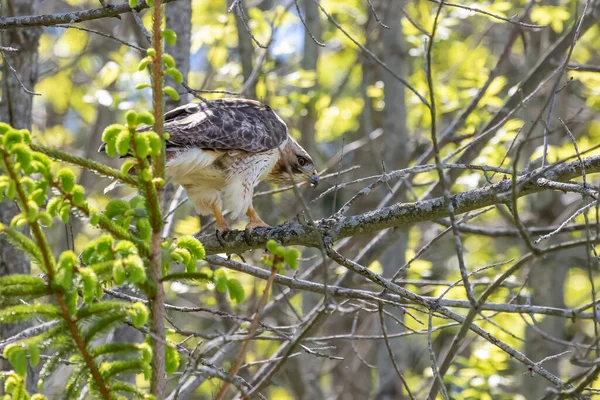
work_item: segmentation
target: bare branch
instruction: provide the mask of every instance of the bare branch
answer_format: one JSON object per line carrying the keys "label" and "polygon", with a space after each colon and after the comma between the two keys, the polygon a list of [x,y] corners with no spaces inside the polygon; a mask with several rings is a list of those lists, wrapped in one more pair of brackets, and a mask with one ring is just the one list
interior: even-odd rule
{"label": "bare branch", "polygon": [[[316,228],[325,236],[330,238],[334,241],[362,233],[371,233],[390,227],[407,225],[448,217],[449,213],[443,198],[435,198],[414,203],[400,203],[362,214],[331,219],[327,218],[315,222]],[[197,236],[203,243],[208,254],[223,253],[238,254],[251,249],[264,248],[268,239],[273,239],[284,245],[300,245],[314,247],[319,247],[318,238],[314,236],[313,227],[294,221],[268,228],[255,228],[250,236],[252,245],[248,244],[243,231],[230,231],[223,235],[224,242],[223,246],[212,234]],[[600,155],[582,159],[583,165],[579,160],[555,165],[544,170],[540,168],[518,179],[516,184],[521,186],[518,197],[550,189],[542,184],[538,183],[538,179],[563,182],[582,175],[582,164],[588,174],[600,172]],[[507,179],[485,187],[452,195],[450,201],[457,215],[492,205],[505,203],[512,187],[511,180]],[[537,179],[530,178],[537,175]]]}
{"label": "bare branch", "polygon": [[[109,17],[114,17],[134,10],[138,12],[148,8],[150,8],[145,1],[141,1],[139,5],[132,9],[127,2],[122,4],[114,5],[107,4],[105,7],[80,11],[42,15],[19,16],[9,17],[0,17],[0,29],[15,28],[21,28],[37,26],[51,26],[59,24],[70,24]],[[177,0],[164,0],[165,5],[166,4]]]}

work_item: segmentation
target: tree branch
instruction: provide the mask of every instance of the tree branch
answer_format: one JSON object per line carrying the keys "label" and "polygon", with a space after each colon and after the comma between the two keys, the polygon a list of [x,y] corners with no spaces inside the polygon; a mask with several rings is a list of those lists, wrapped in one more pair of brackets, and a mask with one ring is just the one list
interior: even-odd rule
{"label": "tree branch", "polygon": [[[373,211],[353,216],[323,219],[315,222],[315,226],[322,234],[334,241],[359,234],[375,232],[390,227],[401,226],[448,217],[449,213],[442,197],[413,203],[399,203]],[[223,246],[217,239],[214,234],[196,235],[205,247],[207,254],[225,253],[232,254],[254,249],[263,248],[268,240],[273,239],[284,245],[301,245],[311,247],[319,247],[319,241],[311,226],[294,221],[268,228],[255,228],[247,241],[244,231],[230,231],[223,235]],[[506,196],[511,190],[511,180],[506,179],[494,184],[481,188],[452,195],[450,199],[456,214],[459,214],[496,204],[501,204],[509,200]],[[544,170],[538,169],[518,179],[516,184],[520,187],[518,197],[550,189],[544,184],[545,180],[564,182],[582,175],[582,163],[578,160],[566,163],[558,164]],[[600,172],[600,155],[582,159],[587,174]]]}
{"label": "tree branch", "polygon": [[[42,15],[19,16],[11,17],[0,17],[0,29],[13,28],[21,28],[39,26],[51,26],[59,24],[69,24],[103,18],[112,17],[133,11],[127,2],[122,4],[114,5],[107,4],[106,7],[71,12]],[[138,6],[132,9],[138,12],[150,7],[143,0]],[[164,3],[169,3],[178,0],[164,0]]]}

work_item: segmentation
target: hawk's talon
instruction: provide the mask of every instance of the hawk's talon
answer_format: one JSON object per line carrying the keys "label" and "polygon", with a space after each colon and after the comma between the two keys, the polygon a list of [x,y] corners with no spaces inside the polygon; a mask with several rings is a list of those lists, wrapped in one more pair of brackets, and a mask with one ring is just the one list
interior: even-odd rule
{"label": "hawk's talon", "polygon": [[215,232],[215,235],[217,240],[222,247],[225,247],[226,244],[223,237],[222,236],[221,232],[218,228]]}
{"label": "hawk's talon", "polygon": [[244,231],[244,239],[245,241],[248,246],[252,246],[251,237],[252,230],[247,228]]}

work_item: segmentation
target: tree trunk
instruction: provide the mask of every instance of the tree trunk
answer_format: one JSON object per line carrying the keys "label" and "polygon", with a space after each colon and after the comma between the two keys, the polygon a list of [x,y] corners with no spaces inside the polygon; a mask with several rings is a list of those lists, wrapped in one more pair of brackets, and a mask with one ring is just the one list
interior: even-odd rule
{"label": "tree trunk", "polygon": [[[382,117],[383,140],[379,142],[385,146],[380,150],[387,170],[404,168],[408,166],[409,148],[408,149],[409,138],[406,120],[405,88],[399,81],[386,71],[382,71],[381,77],[384,84],[384,96],[385,104]],[[401,22],[403,1],[382,2],[378,13],[384,20],[389,29],[379,26],[384,50],[383,59],[389,67],[401,76],[406,76],[406,61],[408,57]],[[379,376],[376,400],[389,400],[402,398],[403,391],[401,382],[395,370],[384,341],[378,340],[376,344],[377,364]],[[394,235],[397,239],[382,255],[380,259],[383,269],[383,276],[390,279],[404,262],[408,241],[408,228],[401,228],[396,232],[390,231],[387,235]],[[400,369],[406,368],[407,340],[402,338],[390,339],[390,344]],[[388,319],[386,326],[389,335],[403,331],[403,326]],[[386,309],[400,320],[405,319],[402,310],[396,307]],[[381,328],[379,323],[374,323],[376,334],[381,334]],[[406,200],[405,196],[400,195],[398,201]]]}
{"label": "tree trunk", "polygon": [[[9,66],[9,62],[16,72],[25,88],[33,92],[37,79],[38,73],[38,44],[41,33],[41,28],[27,28],[0,31],[0,45],[17,48],[18,52],[2,53],[2,81],[1,86],[2,96],[0,100],[0,121],[8,123],[15,128],[23,129],[31,129],[32,123],[32,111],[33,95],[26,92]],[[23,253],[15,249],[6,241],[4,237],[0,235],[0,276],[15,274],[30,274],[30,262]],[[6,10],[1,10],[3,15],[9,16],[24,15],[34,15],[37,8],[37,1],[27,0],[11,0]],[[19,211],[15,203],[5,201],[0,204],[0,222],[8,224]],[[7,338],[30,326],[30,322],[11,325],[0,325],[0,337]],[[30,370],[27,376],[27,384],[28,390],[35,390],[38,374]],[[0,370],[11,369],[7,362],[0,359]]]}
{"label": "tree trunk", "polygon": [[[531,291],[531,304],[543,304],[549,307],[564,307],[564,284],[569,268],[573,266],[573,255],[569,252],[560,252],[555,256],[536,259],[535,264],[528,276],[528,286]],[[532,326],[527,326],[525,334],[525,354],[534,361],[538,361],[566,350],[564,345],[550,341],[540,335],[539,331],[543,331],[554,338],[564,339],[566,326],[565,319],[549,316],[536,320],[537,330]],[[552,225],[562,223],[561,217],[564,207],[561,203],[561,194],[557,192],[535,194],[521,204],[529,204],[529,208],[533,214],[529,217],[543,225]],[[525,374],[523,378],[523,394],[528,398],[542,398],[547,392],[548,382],[539,376],[532,376]],[[556,39],[556,35],[547,36],[539,34],[531,38],[533,46],[530,55],[529,66],[533,66],[541,55],[541,49],[545,48]],[[551,129],[558,125],[557,117],[566,118],[564,97],[557,94],[553,117],[550,121]],[[543,95],[524,111],[526,116],[525,121],[533,121],[542,109],[547,97]],[[544,362],[544,368],[557,376],[561,376],[559,367],[562,358],[555,358]],[[532,152],[542,143],[542,138],[525,145],[522,160],[529,160]],[[531,133],[531,137],[544,137],[544,128],[542,124],[538,124],[535,130]],[[550,145],[559,145],[563,138],[559,134],[549,135]],[[527,123],[522,131],[527,132],[531,123]],[[547,110],[542,118],[546,118]],[[550,85],[555,82],[552,78]]]}
{"label": "tree trunk", "polygon": [[[238,40],[238,48],[243,77],[245,82],[248,80],[252,73],[253,69],[254,49],[252,39],[246,30],[245,23],[237,9],[233,9],[232,12],[235,16],[236,25]],[[256,99],[256,81],[248,87],[248,97],[252,99]],[[243,14],[248,18],[248,13],[243,1],[239,1],[239,6],[243,10]],[[228,0],[228,9],[231,5],[232,1]]]}
{"label": "tree trunk", "polygon": [[[176,66],[183,75],[184,82],[187,82],[190,66],[191,28],[191,17],[192,13],[191,0],[180,0],[175,3],[166,5],[166,26],[177,34],[177,40],[174,46],[166,44],[165,51],[171,55],[175,60]],[[189,95],[185,94],[178,100],[174,100],[170,98],[166,98],[165,105],[167,111],[187,103]],[[175,87],[179,85],[169,76],[165,76],[165,84]]]}
{"label": "tree trunk", "polygon": [[[304,51],[301,66],[303,70],[310,71],[317,71],[317,65],[319,57],[319,47],[315,42],[310,35],[312,34],[314,38],[320,41],[322,28],[319,17],[319,9],[313,0],[305,0],[303,9],[305,21],[310,33],[305,29],[304,42]],[[299,122],[299,129],[301,133],[300,143],[307,152],[314,158],[318,156],[315,137],[315,127],[317,120],[315,105],[316,96],[313,96],[305,106],[306,115],[302,116]],[[313,87],[303,89],[303,93],[315,93],[318,89],[318,79],[316,79]]]}

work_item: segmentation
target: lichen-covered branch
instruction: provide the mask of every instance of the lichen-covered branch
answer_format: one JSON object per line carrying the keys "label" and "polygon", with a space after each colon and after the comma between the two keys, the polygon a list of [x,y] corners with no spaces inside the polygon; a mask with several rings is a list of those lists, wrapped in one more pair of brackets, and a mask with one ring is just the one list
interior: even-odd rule
{"label": "lichen-covered branch", "polygon": [[[43,15],[18,16],[12,17],[0,17],[0,29],[13,28],[19,28],[39,26],[51,26],[59,24],[69,24],[115,16],[133,11],[127,2],[121,4],[115,5],[108,4],[104,7],[80,11],[76,11]],[[143,10],[149,8],[145,1],[141,1],[139,5],[132,9],[139,12]],[[177,0],[164,0],[163,4],[175,1]]]}
{"label": "lichen-covered branch", "polygon": [[[334,241],[359,234],[375,232],[386,228],[413,224],[448,217],[448,210],[442,197],[412,203],[400,203],[358,215],[334,218],[325,218],[314,223],[322,235]],[[284,245],[299,245],[313,247],[318,247],[318,240],[311,226],[296,221],[292,221],[284,224],[268,228],[255,228],[250,236],[241,231],[231,231],[223,235],[222,245],[212,233],[197,235],[205,247],[207,254],[225,253],[232,254],[254,249],[263,248],[268,240],[273,239]],[[498,183],[473,190],[452,195],[451,200],[455,213],[459,214],[497,204],[501,204],[511,200],[505,196],[510,195],[512,182],[507,178]],[[517,180],[519,197],[552,188],[544,184],[545,180],[563,182],[582,176],[582,164],[579,160],[565,163],[558,163],[548,168],[535,170]],[[587,174],[600,172],[600,155],[583,159],[583,165]]]}

